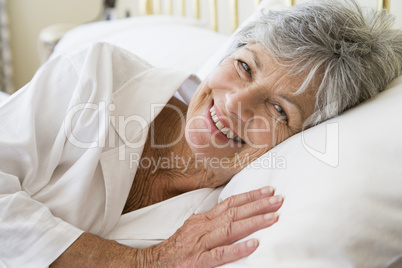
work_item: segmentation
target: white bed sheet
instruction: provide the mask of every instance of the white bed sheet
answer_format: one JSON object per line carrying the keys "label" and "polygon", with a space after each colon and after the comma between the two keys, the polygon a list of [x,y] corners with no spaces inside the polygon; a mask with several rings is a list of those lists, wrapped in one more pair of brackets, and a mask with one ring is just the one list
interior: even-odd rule
{"label": "white bed sheet", "polygon": [[205,188],[189,192],[150,206],[122,215],[122,216],[112,231],[105,236],[105,238],[115,240],[122,244],[137,248],[145,248],[159,243],[167,239],[177,231],[187,218],[194,214],[201,213],[209,210],[217,204],[219,195],[222,191],[222,187],[215,189],[209,188]]}

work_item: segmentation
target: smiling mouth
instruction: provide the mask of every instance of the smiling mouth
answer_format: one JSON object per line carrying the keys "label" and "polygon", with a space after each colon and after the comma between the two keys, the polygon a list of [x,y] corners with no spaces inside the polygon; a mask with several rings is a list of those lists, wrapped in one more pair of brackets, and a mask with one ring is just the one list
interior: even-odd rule
{"label": "smiling mouth", "polygon": [[210,110],[210,115],[212,120],[219,131],[227,137],[227,138],[240,143],[244,143],[244,141],[230,130],[230,129],[224,126],[219,120],[217,115],[216,114],[214,106],[212,106]]}

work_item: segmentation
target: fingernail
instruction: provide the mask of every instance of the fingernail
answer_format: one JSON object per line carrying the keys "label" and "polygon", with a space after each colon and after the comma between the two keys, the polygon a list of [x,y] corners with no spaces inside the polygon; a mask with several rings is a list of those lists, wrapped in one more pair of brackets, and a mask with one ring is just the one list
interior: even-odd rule
{"label": "fingernail", "polygon": [[284,197],[277,195],[279,196],[274,196],[269,199],[269,202],[272,204],[277,204],[281,202],[282,202],[283,198]]}
{"label": "fingernail", "polygon": [[256,247],[258,242],[257,241],[256,239],[254,239],[247,241],[247,242],[246,244],[248,248],[252,248]]}
{"label": "fingernail", "polygon": [[268,213],[264,215],[264,219],[267,220],[271,220],[276,218],[279,216],[275,213]]}
{"label": "fingernail", "polygon": [[266,194],[271,194],[273,192],[273,188],[269,186],[267,186],[262,188],[261,189],[261,194],[265,195]]}

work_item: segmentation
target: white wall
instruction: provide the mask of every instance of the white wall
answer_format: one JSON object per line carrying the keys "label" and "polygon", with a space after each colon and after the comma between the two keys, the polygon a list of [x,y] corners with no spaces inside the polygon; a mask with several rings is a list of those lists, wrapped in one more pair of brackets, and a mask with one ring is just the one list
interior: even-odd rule
{"label": "white wall", "polygon": [[58,23],[74,23],[79,24],[97,19],[101,16],[103,0],[6,0],[9,17],[11,43],[13,66],[14,83],[16,90],[30,81],[35,72],[40,65],[40,61],[37,47],[38,37],[40,30],[50,25]]}

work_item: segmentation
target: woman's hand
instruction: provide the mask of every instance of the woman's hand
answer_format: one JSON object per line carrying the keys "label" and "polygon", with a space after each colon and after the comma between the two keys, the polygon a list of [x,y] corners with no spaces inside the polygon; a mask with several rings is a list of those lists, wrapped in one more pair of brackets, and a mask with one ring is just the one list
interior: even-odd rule
{"label": "woman's hand", "polygon": [[274,192],[270,186],[264,188],[235,196],[229,198],[208,212],[194,215],[188,219],[180,229],[169,239],[155,246],[144,249],[136,249],[120,244],[115,241],[107,240],[89,233],[82,234],[50,267],[58,267],[79,268],[86,267],[178,267],[212,267],[235,261],[252,253],[258,247],[258,242],[254,239],[235,244],[233,243],[260,229],[269,227],[279,219],[275,213],[282,204],[283,200],[281,196],[273,196]]}
{"label": "woman's hand", "polygon": [[232,196],[209,211],[201,214],[192,215],[184,224],[172,237],[158,245],[146,249],[145,256],[147,264],[151,267],[213,267],[234,261],[249,255],[258,247],[258,241],[254,239],[235,244],[233,243],[251,234],[256,231],[270,226],[278,220],[278,215],[274,212],[279,209],[283,201],[282,197],[278,196],[273,196],[274,190],[270,187],[264,187],[264,188],[235,196]]}

